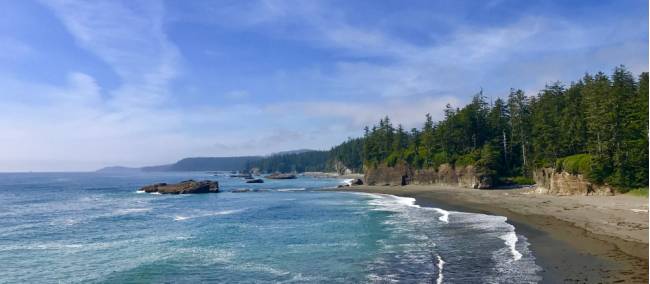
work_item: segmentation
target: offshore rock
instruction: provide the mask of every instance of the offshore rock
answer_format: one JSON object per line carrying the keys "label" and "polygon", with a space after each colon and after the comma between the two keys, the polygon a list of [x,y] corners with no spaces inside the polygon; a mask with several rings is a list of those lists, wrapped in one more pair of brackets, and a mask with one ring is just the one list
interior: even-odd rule
{"label": "offshore rock", "polygon": [[142,187],[139,191],[143,191],[148,193],[152,193],[156,192],[162,194],[184,194],[207,193],[214,193],[219,192],[219,187],[218,182],[214,181],[200,181],[188,180],[176,184],[158,183]]}
{"label": "offshore rock", "polygon": [[276,173],[268,175],[264,178],[273,179],[296,179],[296,176],[293,174],[289,174]]}

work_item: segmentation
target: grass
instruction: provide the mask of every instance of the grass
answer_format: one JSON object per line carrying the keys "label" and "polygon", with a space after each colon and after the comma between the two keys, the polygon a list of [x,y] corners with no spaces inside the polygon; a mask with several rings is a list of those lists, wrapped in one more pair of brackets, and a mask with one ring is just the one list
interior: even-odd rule
{"label": "grass", "polygon": [[520,176],[518,176],[512,178],[512,182],[519,185],[534,185],[535,183],[535,182],[532,178]]}
{"label": "grass", "polygon": [[647,187],[645,188],[639,188],[631,190],[626,193],[628,195],[642,197],[648,198],[649,196],[648,188]]}
{"label": "grass", "polygon": [[587,154],[578,154],[558,159],[556,162],[556,170],[561,171],[563,170],[572,174],[579,174],[588,175],[591,169],[591,155]]}

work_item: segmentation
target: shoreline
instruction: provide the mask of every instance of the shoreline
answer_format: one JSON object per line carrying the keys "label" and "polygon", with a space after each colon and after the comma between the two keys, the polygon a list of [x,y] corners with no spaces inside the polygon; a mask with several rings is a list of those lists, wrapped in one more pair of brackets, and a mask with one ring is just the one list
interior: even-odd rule
{"label": "shoreline", "polygon": [[[409,185],[400,187],[394,186],[357,186],[335,189],[335,191],[377,193],[416,198],[417,205],[440,208],[445,210],[505,216],[510,224],[514,225],[518,233],[526,236],[537,263],[544,269],[540,274],[543,278],[542,283],[575,282],[607,282],[648,283],[648,212],[621,211],[627,206],[639,207],[644,203],[647,211],[647,199],[627,196],[598,198],[578,196],[565,197],[544,195],[531,195],[531,189],[477,190],[449,187]],[[610,211],[617,213],[612,216],[602,216]],[[604,221],[597,219],[606,217],[613,219]],[[621,223],[619,219],[636,222]],[[620,226],[626,226],[624,231]]]}

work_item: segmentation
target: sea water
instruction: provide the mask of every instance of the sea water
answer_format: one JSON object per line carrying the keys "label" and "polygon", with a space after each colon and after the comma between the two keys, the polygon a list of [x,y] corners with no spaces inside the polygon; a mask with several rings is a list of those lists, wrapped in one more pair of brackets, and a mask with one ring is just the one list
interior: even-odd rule
{"label": "sea water", "polygon": [[[385,195],[321,191],[345,182],[345,180],[302,177],[292,180],[267,180],[262,184],[246,184],[242,179],[208,173],[153,173],[131,174],[67,173],[24,173],[20,174],[0,174],[0,283],[98,282],[103,283],[196,282],[237,283],[314,283],[404,282],[427,283],[523,283],[540,281],[538,267],[525,239],[504,217],[450,211],[417,206],[414,199]],[[162,195],[137,192],[138,187],[155,182],[177,182],[188,179],[209,179],[219,181],[222,192],[214,194],[180,195]],[[252,189],[248,192],[229,192],[241,188]]]}

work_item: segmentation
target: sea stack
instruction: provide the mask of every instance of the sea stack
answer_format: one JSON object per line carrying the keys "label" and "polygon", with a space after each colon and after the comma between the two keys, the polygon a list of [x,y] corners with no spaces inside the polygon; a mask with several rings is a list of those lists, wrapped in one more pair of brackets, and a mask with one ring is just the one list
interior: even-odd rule
{"label": "sea stack", "polygon": [[218,182],[214,181],[200,181],[188,180],[176,184],[158,183],[142,187],[139,191],[143,191],[148,193],[173,194],[183,194],[206,193],[214,193],[219,192],[219,187]]}
{"label": "sea stack", "polygon": [[276,173],[268,175],[264,178],[273,179],[296,179],[296,176],[293,174],[289,174]]}

